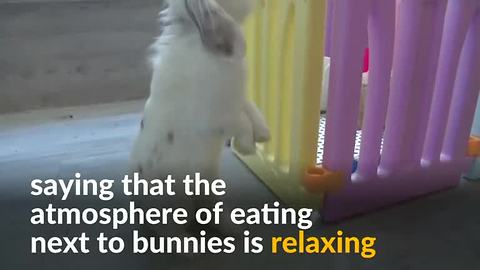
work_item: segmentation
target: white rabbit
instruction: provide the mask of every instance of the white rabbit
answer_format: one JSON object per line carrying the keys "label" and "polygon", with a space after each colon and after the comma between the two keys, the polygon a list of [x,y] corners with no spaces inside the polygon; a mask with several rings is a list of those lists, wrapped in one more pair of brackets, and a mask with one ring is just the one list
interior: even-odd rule
{"label": "white rabbit", "polygon": [[[252,103],[246,101],[246,66],[244,62],[245,42],[241,27],[243,21],[253,7],[252,0],[167,0],[168,7],[160,13],[164,28],[161,35],[153,45],[156,54],[152,57],[153,73],[150,94],[145,106],[141,129],[134,144],[131,156],[132,170],[140,173],[144,179],[163,179],[170,174],[177,180],[177,199],[172,203],[190,210],[200,204],[191,198],[182,197],[183,191],[182,181],[185,176],[199,172],[204,179],[213,180],[217,179],[221,153],[225,141],[235,136],[234,145],[238,151],[247,154],[255,154],[255,142],[267,141],[270,136],[269,130],[262,116]],[[162,200],[162,208],[166,204]]]}

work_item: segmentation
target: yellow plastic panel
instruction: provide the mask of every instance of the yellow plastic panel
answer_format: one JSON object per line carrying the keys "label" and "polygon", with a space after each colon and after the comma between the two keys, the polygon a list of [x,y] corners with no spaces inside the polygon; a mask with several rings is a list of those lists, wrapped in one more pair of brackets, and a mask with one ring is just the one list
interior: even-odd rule
{"label": "yellow plastic panel", "polygon": [[264,114],[271,129],[273,139],[268,143],[260,146],[255,156],[239,156],[271,190],[285,202],[291,205],[317,207],[321,206],[322,196],[314,196],[307,193],[303,185],[304,176],[308,169],[315,165],[316,159],[322,78],[324,42],[325,0],[258,0],[258,7],[246,24],[247,47],[249,70],[248,96],[254,100]]}

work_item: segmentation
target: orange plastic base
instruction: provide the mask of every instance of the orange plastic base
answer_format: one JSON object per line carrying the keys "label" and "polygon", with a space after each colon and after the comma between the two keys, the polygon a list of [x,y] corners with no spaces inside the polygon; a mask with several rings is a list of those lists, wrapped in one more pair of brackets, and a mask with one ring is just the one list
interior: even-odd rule
{"label": "orange plastic base", "polygon": [[338,172],[333,172],[321,167],[311,167],[306,171],[304,179],[304,184],[307,191],[311,193],[316,193],[333,192],[341,190],[345,184],[345,174]]}
{"label": "orange plastic base", "polygon": [[479,157],[480,155],[480,137],[475,136],[471,136],[468,143],[467,155],[471,157]]}

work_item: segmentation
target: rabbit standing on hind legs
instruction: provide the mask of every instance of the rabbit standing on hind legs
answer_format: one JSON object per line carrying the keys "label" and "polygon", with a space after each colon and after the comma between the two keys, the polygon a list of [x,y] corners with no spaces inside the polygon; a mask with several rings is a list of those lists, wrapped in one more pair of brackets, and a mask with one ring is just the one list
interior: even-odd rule
{"label": "rabbit standing on hind legs", "polygon": [[[182,180],[188,175],[201,174],[202,178],[210,180],[218,179],[220,158],[224,142],[229,138],[234,137],[234,146],[241,154],[255,154],[255,143],[269,140],[270,135],[269,130],[262,115],[254,105],[246,100],[246,85],[245,42],[241,27],[243,21],[253,7],[252,0],[167,0],[167,6],[161,13],[161,22],[164,28],[161,35],[152,46],[155,52],[152,58],[153,73],[150,94],[145,106],[141,129],[134,143],[131,158],[131,170],[139,173],[144,180],[164,179],[171,174],[176,181],[176,198],[149,198],[142,202],[151,207],[159,206],[166,207],[185,208],[191,217],[197,207],[212,206],[212,199],[204,197],[187,197],[184,193]],[[179,232],[167,232],[178,236]]]}

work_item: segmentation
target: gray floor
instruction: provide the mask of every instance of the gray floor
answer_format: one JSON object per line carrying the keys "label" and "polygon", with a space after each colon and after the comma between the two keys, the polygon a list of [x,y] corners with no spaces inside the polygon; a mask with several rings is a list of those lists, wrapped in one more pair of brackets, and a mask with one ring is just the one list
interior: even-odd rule
{"label": "gray floor", "polygon": [[[86,176],[119,177],[123,174],[132,140],[139,125],[141,102],[132,102],[98,106],[33,112],[0,117],[0,203],[1,216],[0,231],[2,235],[0,253],[0,269],[223,269],[227,268],[240,269],[250,268],[283,269],[308,269],[313,268],[336,269],[480,269],[480,184],[464,183],[456,189],[343,222],[339,224],[316,224],[311,233],[317,235],[332,235],[339,228],[351,235],[372,235],[377,237],[376,247],[378,254],[373,260],[362,260],[356,255],[275,256],[267,255],[270,251],[268,238],[265,243],[266,251],[263,255],[249,256],[204,256],[187,260],[183,257],[141,256],[127,255],[109,257],[81,256],[29,256],[29,236],[38,230],[29,225],[30,209],[42,202],[33,202],[28,196],[30,190],[29,181],[34,178],[46,177],[69,178],[78,170]],[[227,180],[231,196],[243,203],[254,203],[272,201],[274,197],[233,155],[229,150],[225,149],[221,175]],[[43,234],[56,233],[72,235],[84,228],[47,227],[39,229]],[[269,228],[276,233],[286,233],[292,228]],[[127,227],[115,233],[126,236],[132,228]],[[259,234],[266,231],[259,227]]]}

